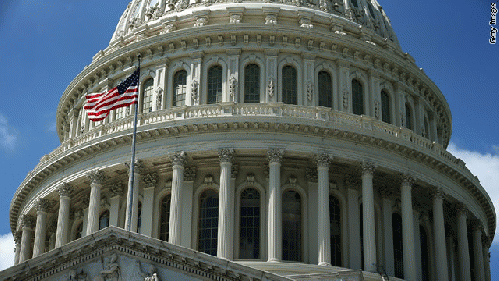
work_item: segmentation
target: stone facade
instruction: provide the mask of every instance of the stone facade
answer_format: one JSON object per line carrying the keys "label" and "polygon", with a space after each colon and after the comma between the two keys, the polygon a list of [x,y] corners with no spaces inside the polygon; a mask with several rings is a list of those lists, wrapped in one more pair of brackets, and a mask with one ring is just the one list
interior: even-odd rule
{"label": "stone facade", "polygon": [[[496,221],[493,204],[476,177],[466,167],[463,161],[446,152],[452,130],[449,106],[441,92],[407,53],[402,52],[386,15],[377,1],[347,0],[261,2],[133,0],[124,12],[108,47],[95,55],[92,62],[73,80],[63,94],[57,112],[57,128],[62,145],[41,159],[16,191],[10,207],[11,228],[16,238],[16,266],[0,274],[13,280],[163,280],[361,280],[382,280],[386,275],[392,280],[490,280],[487,251],[493,238]],[[137,69],[139,54],[142,59],[139,92],[136,166],[132,200],[127,186],[134,107],[115,109],[104,121],[90,122],[83,108],[86,94],[111,89]],[[468,243],[470,251],[460,250],[461,243]],[[120,229],[130,225],[131,234]]]}

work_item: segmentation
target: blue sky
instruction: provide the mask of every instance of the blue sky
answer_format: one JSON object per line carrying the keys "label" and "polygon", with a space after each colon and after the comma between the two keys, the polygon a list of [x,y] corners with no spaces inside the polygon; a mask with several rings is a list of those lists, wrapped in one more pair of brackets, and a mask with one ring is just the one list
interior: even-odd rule
{"label": "blue sky", "polygon": [[[1,0],[0,7],[0,196],[5,199],[0,200],[0,269],[10,262],[10,229],[8,215],[10,201],[16,189],[30,170],[34,168],[42,156],[55,149],[60,144],[55,130],[55,113],[59,99],[67,86],[78,73],[91,62],[92,56],[100,50],[106,48],[120,16],[128,4],[128,0],[74,0],[60,1]],[[499,203],[499,44],[490,45],[490,1],[471,1],[467,0],[445,1],[420,0],[416,1],[378,0],[390,18],[403,50],[413,56],[417,63],[436,84],[445,96],[451,108],[453,123],[450,151],[465,161],[470,169],[477,175],[497,207]],[[499,266],[499,243],[496,237],[492,251],[492,268]],[[495,273],[495,279],[499,280],[499,273]]]}

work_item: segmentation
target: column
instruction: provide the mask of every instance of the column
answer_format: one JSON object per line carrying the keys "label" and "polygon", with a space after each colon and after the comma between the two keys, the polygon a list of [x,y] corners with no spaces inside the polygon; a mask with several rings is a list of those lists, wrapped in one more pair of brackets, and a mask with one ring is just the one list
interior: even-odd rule
{"label": "column", "polygon": [[125,230],[131,231],[137,233],[138,229],[138,201],[139,193],[140,171],[141,165],[139,160],[137,160],[134,165],[134,170],[133,174],[134,178],[133,185],[132,187],[130,182],[128,183],[127,202],[127,207],[125,223]]}
{"label": "column", "polygon": [[471,281],[470,260],[467,231],[467,212],[465,206],[461,205],[458,209],[457,218],[457,227],[458,251],[459,273],[460,281]]}
{"label": "column", "polygon": [[70,226],[69,227],[70,205],[70,196],[72,189],[71,184],[64,183],[58,188],[58,192],[60,196],[58,218],[57,222],[56,237],[56,241],[55,248],[58,248],[64,245],[68,242],[68,233]]}
{"label": "column", "polygon": [[33,217],[29,215],[23,215],[22,219],[21,220],[22,231],[21,244],[21,248],[19,260],[19,263],[23,263],[24,261],[28,260],[31,255],[32,246],[31,243],[33,233],[32,232],[33,226],[34,228],[35,221],[34,217]]}
{"label": "column", "polygon": [[280,179],[280,175],[281,163],[284,152],[282,149],[275,148],[268,151],[269,169],[269,185],[268,228],[268,262],[279,262],[282,258],[282,197]]}
{"label": "column", "polygon": [[110,216],[109,225],[112,226],[119,227],[119,219],[120,211],[121,197],[123,193],[124,189],[124,185],[120,182],[117,182],[110,186],[111,192],[109,212]]}
{"label": "column", "polygon": [[483,256],[482,239],[482,226],[477,223],[477,225],[473,228],[474,258],[474,271],[475,273],[474,280],[483,280],[485,279],[484,268]]}
{"label": "column", "polygon": [[[490,281],[491,280],[490,261],[490,257],[489,246],[485,246],[484,248],[483,246],[484,267],[485,279],[486,281]],[[490,238],[487,244],[488,245],[490,245]]]}
{"label": "column", "polygon": [[186,159],[186,155],[184,151],[180,151],[175,153],[171,158],[172,162],[173,175],[172,182],[171,197],[170,206],[169,229],[169,243],[176,245],[180,245],[181,241],[182,225],[182,202],[181,197],[182,187],[184,180],[184,168]]}
{"label": "column", "polygon": [[393,205],[392,201],[388,198],[382,198],[383,210],[384,247],[385,269],[385,273],[389,276],[395,276],[394,261],[393,235],[392,223]]}
{"label": "column", "polygon": [[435,250],[435,258],[436,256],[435,264],[436,270],[437,280],[448,280],[448,271],[446,250],[445,233],[445,225],[443,207],[443,194],[441,190],[438,190],[434,196],[433,209],[434,222]]}
{"label": "column", "polygon": [[232,220],[234,212],[233,203],[233,198],[230,197],[231,179],[231,172],[234,149],[222,149],[219,151],[220,165],[220,178],[219,201],[218,239],[217,250],[217,257],[228,259],[232,259],[233,257],[232,251],[233,247],[233,233]]}
{"label": "column", "polygon": [[141,216],[141,226],[140,233],[146,236],[151,237],[153,236],[153,215],[154,199],[155,189],[157,181],[157,174],[148,174],[144,177],[143,181],[145,184],[143,191],[143,198]]}
{"label": "column", "polygon": [[361,260],[362,255],[361,255],[360,222],[360,210],[358,198],[358,191],[350,186],[348,189],[348,211],[349,245],[350,249],[349,258],[349,268],[356,270],[361,270],[362,261]]}
{"label": "column", "polygon": [[373,182],[374,164],[370,162],[364,162],[362,168],[362,192],[363,214],[363,231],[364,253],[364,271],[377,272],[376,253],[376,248],[375,217],[374,199]]}
{"label": "column", "polygon": [[49,201],[46,199],[39,199],[36,206],[37,212],[37,216],[35,232],[35,237],[33,253],[33,258],[34,258],[43,253],[45,250],[46,233],[47,227],[47,214],[49,207]]}
{"label": "column", "polygon": [[417,274],[415,256],[414,231],[414,218],[412,202],[412,195],[411,191],[414,180],[411,176],[405,175],[402,182],[401,191],[401,201],[402,223],[403,254],[404,272],[404,278],[409,281],[417,281]]}
{"label": "column", "polygon": [[194,187],[194,182],[196,178],[196,167],[191,166],[184,169],[184,180],[182,188],[182,198],[187,198],[182,205],[182,237],[181,246],[189,248],[192,248],[191,232],[192,218],[192,210],[193,212],[192,202]]}
{"label": "column", "polygon": [[15,249],[14,248],[15,253],[14,264],[15,265],[19,264],[20,253],[21,251],[21,247],[22,231],[18,231],[14,233]]}
{"label": "column", "polygon": [[101,190],[103,181],[105,176],[103,172],[99,170],[88,172],[87,176],[91,181],[91,188],[89,204],[88,211],[87,230],[86,234],[89,235],[99,230],[100,203],[101,195]]}
{"label": "column", "polygon": [[319,155],[317,159],[318,179],[318,202],[317,200],[318,208],[318,265],[327,266],[331,266],[331,255],[330,232],[329,196],[329,172],[330,156],[325,153]]}
{"label": "column", "polygon": [[417,281],[422,279],[422,264],[421,259],[422,261],[421,245],[421,241],[420,236],[421,238],[420,229],[420,223],[421,217],[418,211],[419,210],[413,209],[414,219],[414,237],[415,255],[414,257],[415,261]]}

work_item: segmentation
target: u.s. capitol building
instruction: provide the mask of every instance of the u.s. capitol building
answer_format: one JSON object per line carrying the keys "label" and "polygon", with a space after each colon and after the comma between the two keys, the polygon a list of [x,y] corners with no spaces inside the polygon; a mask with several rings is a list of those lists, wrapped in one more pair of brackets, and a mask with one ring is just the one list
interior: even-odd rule
{"label": "u.s. capitol building", "polygon": [[[488,252],[496,226],[495,210],[488,194],[462,161],[446,151],[452,131],[451,111],[442,93],[409,54],[403,52],[384,10],[376,0],[283,0],[279,1],[227,0],[134,0],[126,7],[107,48],[96,53],[91,63],[68,85],[57,108],[57,131],[62,145],[43,158],[17,189],[10,206],[10,224],[16,243],[15,266],[0,273],[1,280],[435,280],[490,280]],[[134,194],[131,210],[127,210],[128,169],[133,129],[134,106],[114,110],[104,121],[90,122],[84,108],[86,94],[109,91],[137,69],[139,54],[141,58]],[[124,230],[126,214],[131,213],[131,233]]]}

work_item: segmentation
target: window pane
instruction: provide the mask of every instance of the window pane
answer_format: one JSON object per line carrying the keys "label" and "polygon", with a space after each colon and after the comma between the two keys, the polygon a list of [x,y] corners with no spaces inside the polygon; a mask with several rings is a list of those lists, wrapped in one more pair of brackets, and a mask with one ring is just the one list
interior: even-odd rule
{"label": "window pane", "polygon": [[143,113],[152,112],[152,105],[153,97],[152,99],[153,93],[153,86],[154,80],[152,79],[147,79],[144,84],[143,97],[143,104],[142,111]]}
{"label": "window pane", "polygon": [[286,104],[297,104],[297,73],[295,68],[289,65],[282,68],[282,102]]}
{"label": "window pane", "polygon": [[260,67],[255,64],[250,64],[245,67],[244,86],[244,103],[260,103]]}
{"label": "window pane", "polygon": [[240,224],[240,259],[259,259],[260,241],[260,195],[257,189],[252,188],[248,188],[241,193]]}
{"label": "window pane", "polygon": [[161,207],[160,205],[161,210],[160,223],[160,240],[167,241],[169,240],[169,219],[170,209],[171,195],[166,195],[161,202]]}
{"label": "window pane", "polygon": [[318,82],[319,86],[318,90],[319,98],[319,106],[332,107],[332,82],[331,75],[328,73],[330,72],[322,71],[318,73]]}
{"label": "window pane", "polygon": [[219,65],[215,65],[217,66],[212,66],[208,71],[208,90],[207,103],[210,104],[222,102],[222,67]]}
{"label": "window pane", "polygon": [[331,261],[332,265],[337,266],[341,266],[341,226],[340,205],[339,200],[334,196],[330,195],[329,198],[330,227],[330,232],[331,254]]}
{"label": "window pane", "polygon": [[187,73],[185,70],[181,70],[176,72],[174,77],[173,100],[173,106],[180,106],[185,105],[185,100],[187,88]]}
{"label": "window pane", "polygon": [[201,194],[200,199],[199,231],[198,236],[198,250],[211,255],[216,256],[217,252],[218,219],[218,195],[215,191],[211,190],[206,190]]}
{"label": "window pane", "polygon": [[360,115],[364,114],[364,108],[363,91],[363,87],[361,83],[356,79],[352,79],[352,105],[353,113],[357,115]]}
{"label": "window pane", "polygon": [[283,214],[283,235],[283,259],[291,261],[301,261],[301,199],[299,193],[291,190],[287,191],[283,194],[283,207],[282,205]]}
{"label": "window pane", "polygon": [[382,121],[391,124],[391,120],[390,103],[390,98],[388,94],[384,89],[381,93],[381,97],[382,109],[381,107],[382,115]]}

